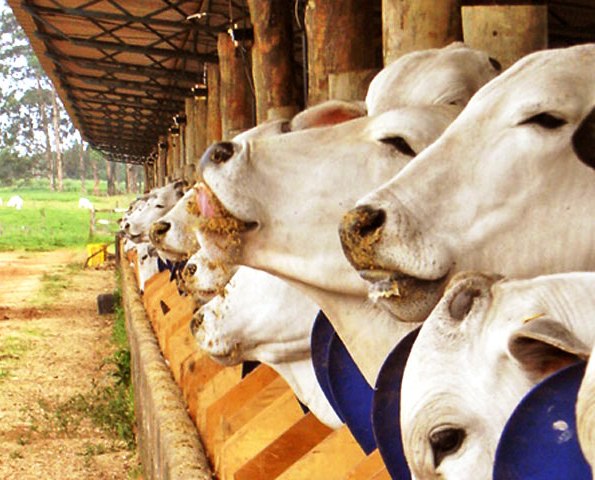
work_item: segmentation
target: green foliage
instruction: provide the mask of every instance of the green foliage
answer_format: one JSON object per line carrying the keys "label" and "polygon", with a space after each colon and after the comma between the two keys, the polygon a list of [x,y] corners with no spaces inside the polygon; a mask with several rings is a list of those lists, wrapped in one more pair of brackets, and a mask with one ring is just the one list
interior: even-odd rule
{"label": "green foliage", "polygon": [[[82,247],[89,243],[102,242],[109,243],[114,241],[113,233],[90,236],[90,211],[78,207],[78,201],[81,195],[77,190],[73,190],[68,182],[68,191],[59,193],[37,188],[25,188],[17,190],[0,187],[0,197],[5,202],[14,194],[20,195],[25,202],[21,211],[0,205],[0,251],[21,249],[33,251],[42,251],[65,247]],[[134,195],[108,197],[100,196],[86,195],[97,210],[111,210],[111,212],[102,212],[101,217],[112,221],[111,232],[118,231],[117,220],[121,217],[121,213],[113,212],[113,208],[126,208],[133,199]]]}

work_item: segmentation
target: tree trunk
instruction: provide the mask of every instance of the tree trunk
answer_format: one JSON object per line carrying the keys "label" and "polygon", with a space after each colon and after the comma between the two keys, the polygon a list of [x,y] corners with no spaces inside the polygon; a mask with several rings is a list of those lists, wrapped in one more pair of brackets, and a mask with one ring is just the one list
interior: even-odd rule
{"label": "tree trunk", "polygon": [[49,187],[51,191],[55,191],[55,186],[53,162],[51,143],[50,138],[49,123],[46,109],[46,105],[42,97],[43,95],[43,90],[40,76],[37,74],[35,75],[37,83],[39,96],[39,105],[42,122],[42,126],[45,139],[46,152],[46,159],[49,183]]}
{"label": "tree trunk", "polygon": [[61,149],[60,130],[60,118],[57,99],[57,94],[54,88],[52,88],[52,104],[53,110],[52,114],[55,143],[56,163],[57,191],[63,191],[63,170]]}
{"label": "tree trunk", "polygon": [[134,182],[132,176],[133,170],[133,166],[130,164],[126,164],[126,173],[125,177],[126,193],[128,194],[133,192],[134,190]]}
{"label": "tree trunk", "polygon": [[93,191],[93,195],[99,196],[98,195],[100,194],[100,190],[99,185],[100,182],[98,174],[97,161],[93,159],[92,164],[92,169],[94,182]]}
{"label": "tree trunk", "polygon": [[81,185],[81,193],[86,194],[87,192],[85,182],[86,181],[85,160],[84,156],[85,152],[85,146],[83,141],[81,139],[79,154],[79,169]]}
{"label": "tree trunk", "polygon": [[112,165],[112,162],[108,161],[106,163],[107,185],[107,192],[108,196],[112,196],[116,194],[115,187],[115,165]]}

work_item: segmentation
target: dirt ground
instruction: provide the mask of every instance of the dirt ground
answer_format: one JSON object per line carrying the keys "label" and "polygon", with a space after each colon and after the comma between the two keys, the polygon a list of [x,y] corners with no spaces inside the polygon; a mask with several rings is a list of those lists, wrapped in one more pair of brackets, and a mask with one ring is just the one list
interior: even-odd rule
{"label": "dirt ground", "polygon": [[113,315],[98,315],[96,295],[114,292],[116,282],[114,270],[81,269],[85,259],[84,251],[63,250],[43,253],[15,252],[0,252],[0,479],[36,480],[41,479],[137,479],[140,471],[135,452],[127,449],[124,443],[93,425],[90,419],[72,414],[72,405],[110,377],[104,361],[115,349],[111,342]]}

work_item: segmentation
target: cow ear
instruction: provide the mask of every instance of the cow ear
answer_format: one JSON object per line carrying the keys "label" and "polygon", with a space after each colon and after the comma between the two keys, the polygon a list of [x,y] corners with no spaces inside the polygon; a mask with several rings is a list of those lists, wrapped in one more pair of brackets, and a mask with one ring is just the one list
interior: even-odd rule
{"label": "cow ear", "polygon": [[291,122],[291,131],[303,130],[306,129],[334,125],[367,115],[366,114],[366,109],[364,104],[360,102],[351,102],[331,100],[310,108],[296,115]]}
{"label": "cow ear", "polygon": [[509,350],[513,357],[530,373],[540,378],[544,377],[556,371],[581,359],[587,359],[592,351],[584,344],[563,325],[547,317],[540,317],[528,321],[512,334],[508,343]]}
{"label": "cow ear", "polygon": [[595,169],[595,109],[594,107],[587,116],[581,123],[578,128],[574,133],[572,137],[572,142],[573,148],[580,160],[591,168]]}

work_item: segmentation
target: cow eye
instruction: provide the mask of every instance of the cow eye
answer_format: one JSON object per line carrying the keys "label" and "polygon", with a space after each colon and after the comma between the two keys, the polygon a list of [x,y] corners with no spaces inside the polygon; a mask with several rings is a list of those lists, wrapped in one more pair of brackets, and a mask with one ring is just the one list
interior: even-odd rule
{"label": "cow eye", "polygon": [[388,145],[394,148],[404,155],[415,157],[416,153],[415,152],[403,137],[399,136],[394,137],[389,137],[380,139],[380,142]]}
{"label": "cow eye", "polygon": [[466,436],[465,430],[458,428],[445,428],[432,432],[429,437],[429,442],[432,449],[434,463],[434,467],[437,468],[445,457],[446,457],[457,452],[461,446]]}
{"label": "cow eye", "polygon": [[155,208],[165,208],[165,206],[160,204],[156,205],[155,204]]}
{"label": "cow eye", "polygon": [[534,124],[546,129],[551,130],[556,129],[566,124],[568,122],[563,119],[548,113],[540,113],[529,118],[520,123],[521,125],[530,124]]}
{"label": "cow eye", "polygon": [[456,293],[449,303],[449,313],[452,318],[460,321],[464,319],[470,311],[473,305],[474,301],[481,293],[478,289],[469,288],[465,288]]}

